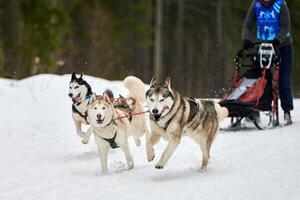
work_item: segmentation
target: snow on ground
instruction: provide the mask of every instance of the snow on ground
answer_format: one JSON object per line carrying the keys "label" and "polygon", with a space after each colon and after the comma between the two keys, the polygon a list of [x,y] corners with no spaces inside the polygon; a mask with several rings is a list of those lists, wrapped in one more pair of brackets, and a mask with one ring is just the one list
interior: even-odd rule
{"label": "snow on ground", "polygon": [[[201,159],[199,147],[189,138],[184,138],[165,168],[161,170],[154,169],[154,163],[147,163],[143,138],[143,146],[138,149],[130,139],[130,145],[136,167],[131,171],[126,170],[126,163],[121,150],[111,150],[109,156],[109,175],[102,175],[96,146],[92,138],[88,145],[83,145],[76,134],[71,115],[71,102],[67,95],[70,75],[59,76],[55,75],[39,75],[18,81],[0,79],[0,136],[0,200],[33,199],[81,199],[126,199],[130,200],[141,199],[194,199],[251,200],[255,199],[288,200],[299,199],[300,195],[300,100],[295,100],[295,110],[293,114],[294,123],[292,126],[263,131],[259,131],[255,129],[232,132],[221,132],[213,145],[208,171],[199,173]],[[120,81],[108,81],[92,77],[86,77],[94,90],[99,93],[110,87],[116,94],[127,94]],[[155,162],[157,161],[166,143],[162,141],[155,147],[156,155]]]}

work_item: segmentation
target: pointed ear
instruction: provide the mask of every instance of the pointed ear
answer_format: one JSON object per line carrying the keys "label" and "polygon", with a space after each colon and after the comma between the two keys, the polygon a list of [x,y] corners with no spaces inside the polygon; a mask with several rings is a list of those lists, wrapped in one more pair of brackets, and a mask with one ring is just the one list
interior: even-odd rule
{"label": "pointed ear", "polygon": [[96,94],[94,92],[91,97],[90,103],[94,103],[96,99]]}
{"label": "pointed ear", "polygon": [[73,72],[71,77],[71,81],[75,80],[77,78],[75,72]]}
{"label": "pointed ear", "polygon": [[167,86],[170,90],[171,86],[171,78],[169,77],[167,77],[164,84],[167,85]]}
{"label": "pointed ear", "polygon": [[84,74],[82,71],[79,78],[82,78]]}
{"label": "pointed ear", "polygon": [[109,103],[111,103],[111,100],[108,95],[104,92],[102,96],[105,101]]}
{"label": "pointed ear", "polygon": [[150,87],[154,86],[155,84],[156,86],[157,80],[156,82],[156,77],[153,77],[150,83]]}

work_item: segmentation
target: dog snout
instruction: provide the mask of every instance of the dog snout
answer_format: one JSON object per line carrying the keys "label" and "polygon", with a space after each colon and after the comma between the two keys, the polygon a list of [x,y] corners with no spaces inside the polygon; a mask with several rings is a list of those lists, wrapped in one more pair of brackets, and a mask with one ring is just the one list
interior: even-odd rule
{"label": "dog snout", "polygon": [[74,94],[70,93],[67,95],[72,98],[74,96],[72,95]]}
{"label": "dog snout", "polygon": [[156,108],[152,110],[152,113],[155,115],[159,114],[158,113],[158,108],[157,110]]}
{"label": "dog snout", "polygon": [[100,119],[101,119],[102,115],[101,117],[101,114],[97,114],[97,118]]}

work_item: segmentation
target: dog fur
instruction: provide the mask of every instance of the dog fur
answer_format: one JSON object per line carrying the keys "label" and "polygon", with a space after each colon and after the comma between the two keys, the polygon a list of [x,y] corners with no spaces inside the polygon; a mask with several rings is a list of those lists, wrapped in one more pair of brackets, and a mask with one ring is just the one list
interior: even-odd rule
{"label": "dog fur", "polygon": [[[115,106],[106,93],[101,96],[92,95],[91,101],[88,110],[88,120],[90,123],[90,128],[84,140],[89,138],[89,136],[93,133],[99,152],[103,173],[107,173],[107,157],[109,148],[114,148],[111,143],[113,137],[114,144],[121,148],[127,161],[128,169],[131,169],[135,166],[128,146],[128,136],[133,136],[136,144],[138,147],[141,143],[139,138],[145,134],[149,135],[149,128],[147,124],[148,117],[143,114],[136,116],[132,115],[135,113],[144,112],[144,103],[145,99],[144,84],[140,79],[130,76],[123,81],[124,85],[129,91],[129,97],[127,102],[131,107],[132,113],[121,107]],[[135,101],[133,103],[131,99]]]}
{"label": "dog fur", "polygon": [[203,100],[186,98],[180,95],[175,89],[171,88],[171,83],[169,78],[162,84],[158,84],[155,78],[153,78],[150,84],[150,88],[146,94],[146,100],[150,113],[150,119],[151,133],[146,143],[147,158],[149,162],[153,160],[155,156],[153,147],[160,139],[162,137],[168,141],[168,144],[161,156],[161,158],[155,166],[155,168],[160,169],[164,168],[167,162],[177,147],[180,142],[182,137],[186,135],[191,137],[200,147],[202,152],[202,160],[201,169],[206,170],[210,154],[210,149],[219,129],[219,121],[225,118],[228,114],[228,109],[221,107],[218,103]]}

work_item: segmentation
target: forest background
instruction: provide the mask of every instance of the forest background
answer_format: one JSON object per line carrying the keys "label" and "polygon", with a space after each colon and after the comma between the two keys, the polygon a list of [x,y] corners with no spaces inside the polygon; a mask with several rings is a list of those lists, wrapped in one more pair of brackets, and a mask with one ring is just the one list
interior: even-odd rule
{"label": "forest background", "polygon": [[[172,76],[173,86],[186,95],[202,97],[221,97],[224,93],[226,88],[230,87],[232,80],[235,54],[242,47],[241,36],[242,24],[252,0],[246,0],[87,0],[0,0],[0,77],[19,79],[30,76],[43,73],[64,74],[74,72],[82,72],[86,74],[112,80],[120,80],[129,75],[135,75],[148,83],[154,75],[159,75],[161,79],[167,76]],[[294,41],[294,61],[292,77],[294,96],[300,97],[300,55],[300,20],[300,1],[294,0],[286,0],[290,10],[292,25],[292,33]]]}

